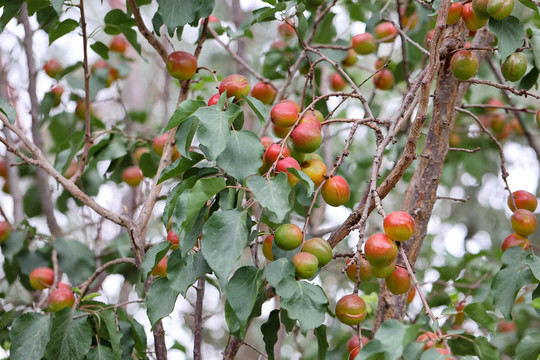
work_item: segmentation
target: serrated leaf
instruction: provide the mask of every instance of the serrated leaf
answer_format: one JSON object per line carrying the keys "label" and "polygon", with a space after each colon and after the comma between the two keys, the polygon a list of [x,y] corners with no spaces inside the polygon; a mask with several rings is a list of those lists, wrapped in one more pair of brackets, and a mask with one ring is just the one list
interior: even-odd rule
{"label": "serrated leaf", "polygon": [[115,360],[119,359],[118,355],[115,355],[111,348],[103,345],[97,345],[97,346],[90,350],[87,356],[87,360]]}
{"label": "serrated leaf", "polygon": [[[6,99],[2,97],[0,97],[0,111],[6,115],[10,124],[14,124],[14,122],[16,118],[16,111]],[[4,7],[4,15],[6,10]]]}
{"label": "serrated leaf", "polygon": [[255,198],[265,210],[269,213],[271,222],[281,223],[292,209],[289,200],[289,196],[291,189],[287,181],[287,175],[284,173],[279,173],[275,178],[271,178],[268,180],[260,176],[253,176],[247,179],[246,183],[248,188],[251,190]]}
{"label": "serrated leaf", "polygon": [[171,36],[176,28],[189,24],[195,24],[199,19],[208,17],[211,14],[214,7],[214,0],[207,0],[203,1],[197,0],[185,0],[181,1],[173,0],[158,0],[157,2],[159,6],[158,11]]}
{"label": "serrated leaf", "polygon": [[264,148],[259,138],[253,132],[244,130],[232,131],[227,145],[223,152],[217,158],[218,165],[226,171],[230,175],[236,178],[239,182],[244,183],[246,177],[257,173],[262,164],[262,157]]}
{"label": "serrated leaf", "polygon": [[200,161],[204,159],[204,157],[202,154],[195,152],[190,152],[190,157],[184,157],[182,156],[173,163],[169,164],[161,173],[158,180],[158,184],[162,182],[172,178],[178,176],[191,168]]}
{"label": "serrated leaf", "polygon": [[480,325],[486,328],[493,333],[495,332],[495,322],[493,318],[489,315],[484,307],[481,303],[471,303],[465,307],[463,311],[473,320]]}
{"label": "serrated leaf", "polygon": [[278,333],[280,326],[279,314],[279,310],[275,309],[270,312],[267,322],[261,325],[261,332],[263,335],[263,340],[265,344],[265,349],[269,360],[274,360],[274,346],[277,342],[278,338]]}
{"label": "serrated leaf", "polygon": [[252,266],[245,266],[238,269],[234,274],[225,287],[228,302],[235,313],[237,318],[244,327],[247,327],[247,322],[255,304],[258,292],[263,283],[262,274],[263,270]]}
{"label": "serrated leaf", "polygon": [[173,251],[169,258],[167,276],[169,280],[170,287],[175,290],[179,291],[185,298],[188,288],[192,285],[201,277],[212,271],[205,260],[201,252],[199,252],[182,257],[180,251]]}
{"label": "serrated leaf", "polygon": [[322,325],[315,329],[314,328],[314,333],[317,339],[318,349],[318,357],[317,355],[318,360],[325,360],[327,352],[329,345],[327,340],[326,331],[327,328],[326,325]]}
{"label": "serrated leaf", "polygon": [[246,224],[246,213],[234,210],[222,211],[214,212],[204,226],[202,240],[201,239],[202,252],[207,262],[221,281],[225,281],[228,277],[236,261],[242,253],[247,241],[249,233]]}
{"label": "serrated leaf", "polygon": [[141,267],[141,281],[144,282],[148,277],[157,264],[161,261],[168,251],[172,245],[172,243],[168,241],[163,241],[152,246],[144,255],[144,258]]}
{"label": "serrated leaf", "polygon": [[56,312],[51,315],[50,340],[46,346],[47,356],[47,360],[76,360],[83,359],[90,349],[92,341],[92,330],[86,316],[75,318],[80,315],[86,315],[86,313],[68,308],[64,308]]}
{"label": "serrated leaf", "polygon": [[162,318],[169,315],[174,309],[174,308],[179,292],[171,288],[169,284],[169,280],[166,278],[159,278],[153,282],[148,291],[146,299],[147,314],[152,327]]}
{"label": "serrated leaf", "polygon": [[54,41],[63,36],[69,33],[79,26],[79,22],[72,19],[67,19],[63,21],[55,23],[54,25],[50,27],[49,32],[49,45],[51,45]]}
{"label": "serrated leaf", "polygon": [[328,300],[325,293],[319,286],[311,284],[305,281],[297,281],[293,279],[284,278],[276,289],[277,294],[281,297],[281,307],[286,310],[290,318],[298,320],[302,331],[306,332],[311,329],[318,327],[323,324],[328,303]]}
{"label": "serrated leaf", "polygon": [[87,247],[78,241],[72,240],[66,240],[62,238],[58,238],[53,245],[58,253],[58,261],[60,269],[67,274],[71,281],[75,284],[81,283],[90,277],[95,270],[95,266],[94,253]]}
{"label": "serrated leaf", "polygon": [[515,52],[518,48],[522,46],[525,35],[525,32],[523,26],[519,20],[515,16],[510,16],[502,20],[496,20],[492,18],[489,21],[489,28],[498,38],[498,50],[501,56],[501,61],[503,61],[510,55]]}
{"label": "serrated leaf", "polygon": [[[532,33],[532,37],[530,38],[530,42],[531,46],[534,56],[534,62],[536,69],[540,70],[540,29],[535,28],[531,28]],[[529,0],[524,0],[527,1]]]}
{"label": "serrated leaf", "polygon": [[10,336],[11,345],[10,350],[10,359],[15,360],[42,359],[45,355],[46,349],[46,345],[49,340],[49,328],[50,324],[49,317],[43,314],[30,312],[23,314],[16,318],[12,325]]}
{"label": "serrated leaf", "polygon": [[244,98],[246,102],[250,107],[253,111],[261,123],[262,125],[263,123],[264,125],[267,114],[266,108],[264,104],[259,100],[251,96],[246,96],[248,97],[244,97]]}
{"label": "serrated leaf", "polygon": [[476,353],[481,360],[487,360],[500,359],[500,354],[498,349],[488,341],[485,337],[480,336],[474,339],[474,345]]}
{"label": "serrated leaf", "polygon": [[198,119],[194,117],[189,117],[178,126],[175,138],[178,151],[183,156],[189,158],[191,153],[190,149],[192,142],[194,136],[198,127],[199,123]]}
{"label": "serrated leaf", "polygon": [[540,331],[532,331],[528,333],[521,339],[516,348],[514,360],[523,360],[536,359],[540,351]]}
{"label": "serrated leaf", "polygon": [[[114,357],[118,358],[121,357],[122,351],[121,340],[122,336],[121,332],[117,331],[116,316],[115,311],[111,310],[104,310],[97,313],[101,320],[100,324],[106,332],[107,339],[111,346],[111,348],[107,347],[100,355],[103,356],[108,356],[107,352],[110,351]],[[104,357],[104,359],[109,359],[106,357]]]}
{"label": "serrated leaf", "polygon": [[384,322],[374,336],[382,345],[386,354],[386,357],[390,359],[398,358],[402,355],[405,348],[416,336],[420,325],[409,326],[401,323],[393,318]]}
{"label": "serrated leaf", "polygon": [[179,125],[184,121],[194,114],[199,108],[206,107],[206,103],[204,101],[196,100],[186,100],[181,102],[177,109],[173,113],[167,125],[163,131],[167,131]]}
{"label": "serrated leaf", "polygon": [[294,266],[292,262],[284,258],[280,258],[272,262],[266,266],[265,271],[265,277],[272,286],[277,287],[280,282],[285,278],[294,279],[295,270]]}
{"label": "serrated leaf", "polygon": [[238,106],[233,104],[225,111],[220,111],[214,107],[207,107],[198,109],[193,115],[199,120],[200,124],[197,131],[198,138],[201,144],[205,146],[208,150],[208,156],[211,160],[215,160],[224,151],[228,144],[231,132],[231,123],[242,113],[242,109]]}

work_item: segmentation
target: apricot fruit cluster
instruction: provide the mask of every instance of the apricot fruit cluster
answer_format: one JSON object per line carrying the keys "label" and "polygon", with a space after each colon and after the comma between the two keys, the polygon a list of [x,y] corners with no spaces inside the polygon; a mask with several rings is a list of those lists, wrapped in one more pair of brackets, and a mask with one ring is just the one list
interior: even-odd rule
{"label": "apricot fruit cluster", "polygon": [[512,193],[507,202],[508,206],[513,213],[510,218],[511,226],[514,232],[504,239],[501,245],[501,249],[504,253],[509,247],[519,246],[526,250],[530,249],[530,243],[528,236],[535,232],[537,225],[537,219],[533,212],[536,210],[538,203],[537,198],[532,194],[524,190],[520,190]]}

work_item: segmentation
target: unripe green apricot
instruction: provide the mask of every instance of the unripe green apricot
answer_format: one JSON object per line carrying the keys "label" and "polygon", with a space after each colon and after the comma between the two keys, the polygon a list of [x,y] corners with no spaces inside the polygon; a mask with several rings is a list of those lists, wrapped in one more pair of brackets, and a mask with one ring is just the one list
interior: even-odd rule
{"label": "unripe green apricot", "polygon": [[514,0],[489,0],[487,7],[487,11],[491,17],[497,20],[502,20],[507,17],[511,14],[514,7]]}
{"label": "unripe green apricot", "polygon": [[274,234],[274,242],[276,246],[283,250],[292,250],[296,248],[301,244],[303,239],[303,235],[301,229],[297,226],[293,224],[284,224],[277,229]]}
{"label": "unripe green apricot", "polygon": [[518,81],[524,76],[527,69],[528,64],[526,55],[521,52],[517,52],[508,56],[504,62],[501,66],[501,71],[505,79],[514,82]]}
{"label": "unripe green apricot", "polygon": [[332,259],[332,249],[329,243],[325,240],[319,237],[315,237],[308,240],[304,242],[302,249],[303,252],[309,253],[313,255],[318,259],[318,263],[319,267],[321,267],[329,263]]}
{"label": "unripe green apricot", "polygon": [[304,279],[308,279],[312,277],[317,274],[318,268],[318,260],[316,256],[312,254],[305,252],[299,252],[293,256],[292,261],[294,265],[295,269],[295,273],[298,278]]}
{"label": "unripe green apricot", "polygon": [[477,17],[480,19],[488,19],[491,17],[490,16],[487,10],[488,2],[491,0],[472,0],[472,9]]}
{"label": "unripe green apricot", "polygon": [[391,276],[394,271],[396,267],[395,262],[392,262],[392,263],[386,266],[377,266],[371,265],[371,268],[370,268],[372,275],[378,278],[383,279],[388,277]]}
{"label": "unripe green apricot", "polygon": [[455,78],[463,81],[469,79],[475,74],[478,69],[478,60],[475,54],[468,50],[460,50],[452,56],[450,64],[451,69],[452,73]]}

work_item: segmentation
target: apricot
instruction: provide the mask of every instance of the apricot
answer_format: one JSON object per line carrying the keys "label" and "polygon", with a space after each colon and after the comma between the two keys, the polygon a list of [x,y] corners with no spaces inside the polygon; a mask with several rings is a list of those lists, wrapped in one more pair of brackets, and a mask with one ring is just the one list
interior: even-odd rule
{"label": "apricot", "polygon": [[310,177],[316,187],[317,187],[322,183],[327,172],[327,168],[324,163],[320,160],[316,159],[308,159],[300,164],[301,170]]}
{"label": "apricot", "polygon": [[29,276],[30,285],[35,289],[42,290],[49,287],[53,285],[54,279],[54,272],[51,268],[45,267],[40,267],[33,269]]}
{"label": "apricot", "polygon": [[310,153],[316,151],[320,147],[322,140],[322,136],[321,132],[315,125],[308,123],[302,123],[295,128],[292,133],[292,140],[295,150],[304,153]]}
{"label": "apricot", "polygon": [[[512,196],[514,199],[515,204],[518,209],[525,209],[533,212],[536,210],[538,203],[536,196],[531,193],[523,190],[519,190],[512,193]],[[510,197],[509,197],[507,201],[508,207],[513,211],[517,210],[516,209]]]}
{"label": "apricot", "polygon": [[531,211],[524,209],[517,209],[513,214],[510,219],[513,230],[518,234],[522,236],[527,236],[531,234],[536,230],[537,224],[537,220],[535,215]]}
{"label": "apricot", "polygon": [[397,255],[398,251],[397,245],[387,235],[383,233],[377,233],[368,238],[365,244],[364,249],[365,256],[372,266],[377,266],[382,267],[387,266],[392,263],[395,259]]}
{"label": "apricot", "polygon": [[287,171],[287,168],[294,168],[300,171],[301,171],[300,165],[298,163],[294,158],[290,157],[286,157],[283,159],[278,161],[276,165],[276,171],[279,172],[284,172],[287,174],[287,178],[290,185],[291,186],[292,186],[296,185],[299,181],[299,179],[295,176]]}
{"label": "apricot", "polygon": [[527,68],[528,64],[526,55],[521,52],[517,52],[508,56],[501,66],[501,71],[505,79],[514,82],[518,81],[525,75]]}
{"label": "apricot", "polygon": [[504,252],[509,248],[515,246],[519,246],[526,250],[530,249],[530,243],[529,239],[525,236],[520,235],[516,233],[511,234],[505,238],[501,244],[501,248],[502,252]]}
{"label": "apricot", "polygon": [[377,45],[375,39],[373,35],[369,33],[363,33],[357,35],[353,37],[352,42],[352,47],[357,54],[363,55],[367,55],[373,53],[377,49]]}
{"label": "apricot", "polygon": [[385,232],[392,240],[397,241],[404,241],[409,239],[414,233],[415,227],[415,223],[412,217],[408,213],[400,211],[395,211],[388,214],[385,218],[383,222],[383,227]]}
{"label": "apricot", "polygon": [[386,285],[390,292],[391,292],[395,295],[403,294],[409,291],[411,280],[407,270],[402,267],[397,266],[394,271],[390,276],[385,279]]}
{"label": "apricot", "polygon": [[[369,262],[361,255],[357,260],[358,264],[359,262],[360,272],[359,276],[361,282],[367,282],[371,280],[373,276],[371,272],[371,267]],[[357,264],[353,263],[347,268],[346,273],[348,277],[351,281],[356,282]],[[347,261],[348,265],[352,260],[350,257]]]}
{"label": "apricot", "polygon": [[343,297],[337,302],[335,312],[337,319],[341,322],[347,325],[356,325],[363,321],[366,316],[366,305],[363,299],[357,295],[351,294]]}
{"label": "apricot", "polygon": [[317,258],[319,267],[322,267],[329,263],[332,259],[332,249],[329,243],[325,240],[319,237],[315,237],[305,241],[301,251],[314,255]]}
{"label": "apricot", "polygon": [[286,128],[291,126],[295,123],[298,118],[298,114],[299,110],[295,104],[288,102],[280,102],[274,106],[271,110],[271,120],[276,127]]}
{"label": "apricot", "polygon": [[274,100],[277,92],[273,86],[267,83],[261,82],[260,82],[256,84],[255,85],[251,91],[251,95],[255,98],[259,100],[264,104],[271,104]]}
{"label": "apricot", "polygon": [[277,228],[274,234],[274,242],[277,247],[283,250],[292,250],[296,248],[301,244],[303,240],[303,236],[302,231],[297,225],[291,224],[284,224]]}
{"label": "apricot", "polygon": [[311,253],[305,252],[299,252],[293,256],[292,261],[294,265],[295,269],[295,273],[298,278],[303,279],[308,279],[316,275],[319,266],[317,257]]}
{"label": "apricot", "polygon": [[450,64],[451,70],[453,75],[456,79],[464,81],[470,78],[475,74],[478,69],[478,59],[474,53],[468,50],[460,50],[452,56]]}
{"label": "apricot", "polygon": [[325,183],[322,185],[321,192],[322,196],[324,200],[328,205],[336,207],[342,205],[346,204],[349,200],[350,196],[350,190],[349,186],[347,182],[343,177],[339,176],[334,176],[327,179]]}

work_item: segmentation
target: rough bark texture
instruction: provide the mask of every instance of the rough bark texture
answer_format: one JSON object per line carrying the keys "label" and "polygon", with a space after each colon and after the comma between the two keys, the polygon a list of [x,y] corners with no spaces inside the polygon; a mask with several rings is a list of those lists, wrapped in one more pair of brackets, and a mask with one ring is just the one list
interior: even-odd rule
{"label": "rough bark texture", "polygon": [[[426,137],[426,144],[404,198],[402,210],[411,214],[415,220],[416,226],[414,236],[402,245],[410,263],[414,265],[427,232],[427,228],[437,196],[437,191],[440,180],[444,162],[449,147],[448,140],[456,118],[455,107],[461,105],[464,96],[468,89],[469,84],[460,82],[454,78],[449,67],[451,58],[449,55],[442,63],[437,80],[437,85],[434,95],[432,117]],[[405,315],[407,294],[396,296],[390,293],[384,283],[380,291],[375,328],[377,328],[386,320],[393,318],[402,321]],[[445,41],[449,52],[453,51],[452,46],[459,46],[465,42],[468,31],[462,27],[453,29]],[[484,47],[491,44],[493,37],[486,29],[479,31],[473,43],[473,47]],[[484,59],[485,52],[476,52],[480,62]],[[403,259],[398,259],[398,263],[402,263]]]}

